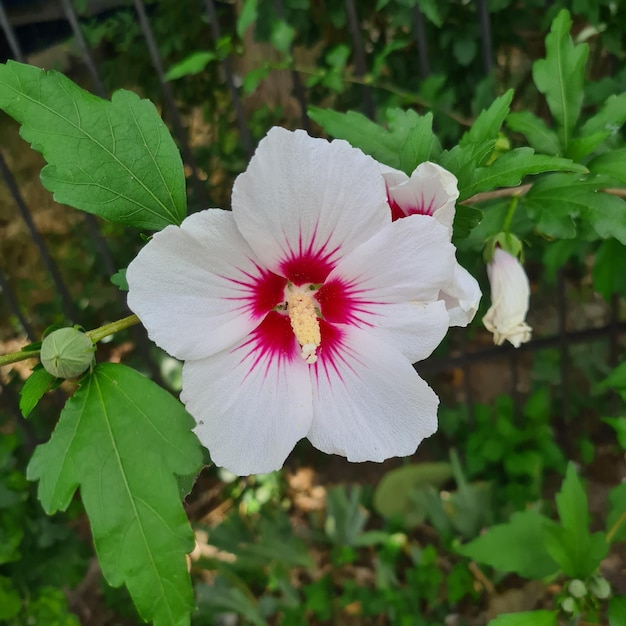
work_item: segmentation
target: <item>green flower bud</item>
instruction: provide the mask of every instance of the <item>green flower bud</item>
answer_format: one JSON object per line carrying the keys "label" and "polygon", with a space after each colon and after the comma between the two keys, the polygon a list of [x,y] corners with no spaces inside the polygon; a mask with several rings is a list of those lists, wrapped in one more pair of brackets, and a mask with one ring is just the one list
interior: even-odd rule
{"label": "green flower bud", "polygon": [[44,338],[41,348],[40,357],[42,364],[46,371],[58,378],[74,378],[80,375],[90,367],[93,361],[95,346],[89,337],[83,332],[75,328],[63,328],[54,331]]}
{"label": "green flower bud", "polygon": [[591,592],[596,598],[600,599],[604,599],[608,598],[611,594],[611,588],[609,582],[604,578],[600,576],[596,576],[590,581],[589,586]]}
{"label": "green flower bud", "polygon": [[569,583],[568,590],[571,596],[575,598],[582,598],[586,596],[587,590],[586,586],[583,581],[578,579],[574,579]]}
{"label": "green flower bud", "polygon": [[576,604],[574,598],[570,597],[565,597],[561,602],[561,608],[567,613],[573,614],[576,610]]}

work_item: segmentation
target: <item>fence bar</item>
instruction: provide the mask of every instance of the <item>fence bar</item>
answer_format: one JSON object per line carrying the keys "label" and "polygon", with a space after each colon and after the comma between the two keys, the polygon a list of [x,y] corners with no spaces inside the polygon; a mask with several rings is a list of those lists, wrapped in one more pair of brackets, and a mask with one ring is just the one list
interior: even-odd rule
{"label": "fence bar", "polygon": [[477,0],[477,8],[481,33],[482,60],[483,64],[483,70],[486,76],[490,73],[493,68],[493,57],[492,42],[490,18],[487,0]]}
{"label": "fence bar", "polygon": [[[559,270],[557,277],[557,295],[558,317],[559,348],[560,352],[561,394],[562,419],[567,422],[570,417],[569,386],[569,356],[567,326],[567,314],[566,283],[563,271]],[[609,326],[609,333],[612,331]]]}
{"label": "fence bar", "polygon": [[35,334],[32,327],[22,312],[17,299],[12,289],[10,284],[1,267],[0,268],[0,288],[4,301],[7,303],[8,307],[18,319],[29,341],[34,341]]}
{"label": "fence bar", "polygon": [[428,55],[428,51],[425,27],[423,16],[417,4],[413,10],[413,20],[414,34],[418,51],[418,59],[420,71],[420,75],[422,79],[426,79],[431,73]]}
{"label": "fence bar", "polygon": [[77,321],[76,310],[69,292],[55,262],[50,255],[46,246],[34,223],[28,208],[23,199],[16,182],[5,161],[0,151],[0,173],[4,179],[6,184],[18,207],[20,213],[30,231],[31,237],[37,248],[43,263],[51,277],[61,300],[61,304],[63,312],[66,318],[71,321]]}
{"label": "fence bar", "polygon": [[4,8],[2,0],[0,0],[0,26],[4,32],[15,59],[21,61],[23,60],[23,54],[20,45],[10,24]]}
{"label": "fence bar", "polygon": [[[559,348],[563,339],[561,334],[535,339],[516,348],[512,346],[495,346],[485,349],[456,356],[446,357],[432,357],[416,364],[416,369],[421,373],[433,374],[448,370],[454,367],[461,367],[468,366],[494,358],[501,358],[510,351],[527,352],[534,352],[546,349]],[[568,345],[598,341],[606,338],[611,332],[611,325],[563,333]],[[626,322],[617,322],[615,333],[626,334]]]}
{"label": "fence bar", "polygon": [[75,39],[81,52],[82,58],[94,83],[96,93],[103,98],[107,98],[108,96],[92,57],[81,29],[71,0],[60,0],[63,10],[70,25]]}
{"label": "fence bar", "polygon": [[157,72],[168,108],[174,130],[179,139],[182,155],[191,170],[191,179],[197,203],[201,206],[206,208],[209,204],[207,192],[197,175],[198,169],[192,151],[189,146],[183,125],[170,85],[165,79],[165,75],[159,51],[142,0],[133,0],[138,17],[141,29],[145,38],[153,65]]}
{"label": "fence bar", "polygon": [[[237,87],[235,86],[234,75],[229,56],[221,60],[221,65],[225,78],[227,86],[230,92],[241,137],[244,149],[250,158],[254,151],[253,141],[246,121],[242,103]],[[216,9],[213,0],[205,0],[205,4],[209,19],[213,38],[216,46],[221,37],[221,32]]]}
{"label": "fence bar", "polygon": [[[355,53],[355,62],[356,76],[359,78],[364,78],[366,74],[367,70],[365,54],[358,17],[354,0],[346,0],[346,6],[348,21],[348,25],[352,36]],[[375,119],[375,107],[370,89],[367,85],[363,85],[362,89],[365,114],[371,119]]]}
{"label": "fence bar", "polygon": [[[305,91],[299,74],[294,68],[290,70],[295,94],[301,109],[302,128],[309,132],[311,128],[311,122],[307,110],[307,100]],[[287,22],[282,0],[275,0],[275,7],[277,15],[282,21]],[[290,52],[293,52],[293,46],[290,47]]]}

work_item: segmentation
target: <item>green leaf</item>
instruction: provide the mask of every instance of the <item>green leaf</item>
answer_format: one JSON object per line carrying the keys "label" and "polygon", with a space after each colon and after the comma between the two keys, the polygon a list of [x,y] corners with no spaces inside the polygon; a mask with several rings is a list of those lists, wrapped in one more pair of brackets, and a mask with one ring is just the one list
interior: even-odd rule
{"label": "green leaf", "polygon": [[42,366],[35,369],[25,382],[20,392],[19,408],[24,418],[27,418],[43,396],[50,388],[56,379],[53,375],[47,372]]}
{"label": "green leaf", "polygon": [[156,626],[187,624],[194,605],[185,556],[193,547],[193,535],[181,504],[175,475],[193,474],[198,470],[202,459],[199,443],[191,431],[193,420],[172,396],[136,371],[120,364],[104,363],[97,365],[91,375],[83,378],[80,388],[68,401],[50,441],[36,449],[26,472],[30,480],[39,480],[38,495],[46,512],[50,514],[67,508],[78,486],[91,524],[94,542],[104,576],[112,586],[126,584],[141,616]]}
{"label": "green leaf", "polygon": [[248,28],[254,24],[257,20],[258,12],[258,0],[244,0],[239,12],[236,25],[236,31],[239,38],[243,38]]}
{"label": "green leaf", "polygon": [[567,467],[566,474],[560,490],[555,497],[556,505],[560,520],[563,527],[571,530],[582,539],[588,535],[589,515],[587,497],[584,487],[578,476],[574,464],[570,462]]}
{"label": "green leaf", "polygon": [[607,417],[602,420],[609,425],[615,430],[617,437],[619,445],[626,451],[626,417],[619,417],[615,418]]}
{"label": "green leaf", "polygon": [[401,128],[406,128],[406,138],[400,149],[400,169],[410,176],[419,164],[430,159],[436,140],[432,130],[432,112],[422,116],[412,115],[414,111],[402,111],[396,109],[389,111],[390,127],[399,134]]}
{"label": "green leaf", "polygon": [[569,156],[569,146],[573,131],[579,115],[583,97],[584,71],[589,49],[586,44],[574,45],[570,36],[571,20],[568,10],[562,9],[552,23],[551,32],[546,38],[546,58],[538,60],[533,64],[533,77],[538,90],[544,94],[553,117],[558,126],[558,132],[565,156]]}
{"label": "green leaf", "polygon": [[361,114],[351,111],[344,114],[331,110],[314,107],[309,107],[308,112],[311,119],[320,125],[326,132],[334,137],[347,140],[351,145],[360,149],[380,162],[397,169],[401,169],[410,175],[418,163],[428,159],[439,144],[432,132],[432,114],[421,116],[412,110],[388,109],[386,113],[388,124],[387,130]]}
{"label": "green leaf", "polygon": [[284,20],[279,20],[273,23],[270,38],[273,45],[276,49],[286,55],[290,54],[292,44],[296,35],[296,30]]}
{"label": "green leaf", "polygon": [[413,498],[416,491],[431,486],[438,489],[452,477],[451,465],[442,461],[441,463],[428,463],[410,464],[390,471],[385,474],[375,490],[373,502],[375,507],[380,514],[386,517],[401,516],[406,527],[415,527],[424,520],[424,514],[416,504]]}
{"label": "green leaf", "polygon": [[129,291],[129,288],[126,277],[126,269],[121,269],[112,276],[111,276],[110,280],[112,284],[118,287],[120,291]]}
{"label": "green leaf", "polygon": [[621,183],[626,185],[626,148],[622,148],[595,157],[588,165],[589,170],[594,173],[606,175]]}
{"label": "green leaf", "polygon": [[263,617],[261,613],[257,602],[254,596],[247,586],[242,582],[236,587],[230,584],[226,587],[220,577],[213,585],[202,584],[197,587],[197,594],[198,604],[201,611],[209,609],[218,610],[221,612],[233,612],[242,616],[249,622],[257,626],[267,626],[268,622]]}
{"label": "green leaf", "polygon": [[583,160],[586,156],[590,154],[609,137],[610,133],[609,131],[599,131],[594,133],[573,138],[570,143],[568,155],[574,161],[579,162]]}
{"label": "green leaf", "polygon": [[626,402],[626,362],[622,362],[612,370],[610,374],[602,381],[598,385],[598,389],[607,389],[607,388],[616,390]]}
{"label": "green leaf", "polygon": [[525,147],[515,149],[503,154],[486,167],[478,168],[475,174],[475,182],[464,190],[465,194],[473,195],[480,192],[488,191],[502,187],[513,187],[519,185],[526,175],[552,171],[587,172],[586,168],[569,160],[552,156],[540,155],[535,154],[532,148]]}
{"label": "green leaf", "polygon": [[444,151],[439,158],[438,162],[443,167],[454,174],[458,178],[459,198],[459,202],[472,196],[471,190],[475,184],[476,176],[476,170],[485,163],[494,150],[497,141],[494,139],[477,143],[470,143],[464,146],[456,145],[452,149]]}
{"label": "green leaf", "polygon": [[9,620],[18,615],[22,608],[22,601],[18,592],[9,578],[0,575],[0,620]]}
{"label": "green leaf", "polygon": [[534,579],[540,579],[558,572],[558,566],[546,551],[544,547],[544,532],[547,519],[535,510],[529,509],[522,512],[515,512],[508,523],[492,526],[483,534],[458,549],[459,553],[476,561],[493,567],[503,572],[513,572],[525,578]]}
{"label": "green leaf", "polygon": [[41,180],[57,201],[113,221],[145,229],[161,229],[170,224],[180,224],[186,213],[185,179],[180,155],[166,127],[152,104],[129,91],[117,91],[110,102],[96,97],[80,88],[63,74],[10,61],[0,65],[0,107],[22,124],[21,136],[42,154],[48,163],[41,172]]}
{"label": "green leaf", "polygon": [[610,186],[612,181],[598,175],[584,178],[570,174],[552,174],[535,183],[532,188],[521,200],[539,230],[547,235],[559,238],[573,238],[576,234],[575,220],[586,220],[600,238],[613,237],[626,244],[626,206],[623,200],[611,195],[597,192]]}
{"label": "green leaf", "polygon": [[610,599],[608,612],[609,626],[622,626],[626,625],[626,596],[622,595],[623,596],[615,596]]}
{"label": "green leaf", "polygon": [[623,270],[626,265],[626,246],[611,238],[602,242],[594,256],[594,262],[592,271],[593,285],[595,290],[600,293],[608,302],[613,294],[626,295],[626,274]]}
{"label": "green leaf", "polygon": [[600,110],[600,111],[586,121],[581,128],[581,135],[591,135],[600,132],[608,131],[610,135],[618,132],[621,127],[626,121],[626,93],[611,95]]}
{"label": "green leaf", "polygon": [[506,121],[506,125],[513,131],[523,134],[532,148],[538,152],[549,155],[557,155],[561,154],[561,148],[557,134],[547,126],[544,121],[528,111],[521,111],[508,114]]}
{"label": "green leaf", "polygon": [[165,80],[174,80],[191,75],[195,75],[203,71],[210,62],[218,58],[214,52],[208,51],[199,51],[191,54],[186,57],[181,61],[171,66],[165,75]]}
{"label": "green leaf", "polygon": [[473,229],[480,224],[484,214],[482,210],[476,207],[467,205],[457,205],[453,226],[454,237],[455,241],[461,239],[467,238]]}
{"label": "green leaf", "polygon": [[495,99],[488,109],[483,110],[472,125],[470,129],[462,136],[459,142],[460,147],[466,146],[471,143],[478,143],[493,139],[497,139],[499,130],[508,114],[514,92],[511,88],[503,95]]}
{"label": "green leaf", "polygon": [[540,610],[542,611],[536,611],[512,613],[502,614],[488,623],[488,626],[557,626],[557,612]]}
{"label": "green leaf", "polygon": [[587,496],[582,483],[577,475],[574,463],[569,463],[567,468],[566,475],[559,492],[556,496],[556,503],[561,525],[553,524],[548,527],[545,538],[545,547],[549,554],[558,564],[563,572],[569,577],[585,579],[593,573],[607,553],[609,547],[602,533],[589,534],[589,517]]}

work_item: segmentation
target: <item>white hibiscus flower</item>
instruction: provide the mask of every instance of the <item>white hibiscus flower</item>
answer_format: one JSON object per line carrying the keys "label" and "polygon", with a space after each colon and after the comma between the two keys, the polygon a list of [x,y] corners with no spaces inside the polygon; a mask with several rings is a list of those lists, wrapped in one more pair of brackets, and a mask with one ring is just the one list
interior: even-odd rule
{"label": "white hibiscus flower", "polygon": [[305,132],[273,128],[261,142],[246,171],[235,180],[231,212],[215,209],[204,210],[156,234],[128,267],[129,307],[139,316],[155,343],[184,362],[182,400],[197,422],[196,433],[217,464],[240,476],[279,469],[298,440],[306,437],[320,450],[345,456],[352,461],[378,460],[412,454],[422,440],[436,431],[438,398],[410,364],[430,355],[448,330],[449,315],[439,295],[442,286],[451,284],[457,263],[447,227],[425,215],[413,215],[393,224],[384,182],[376,162],[345,142],[310,138]]}

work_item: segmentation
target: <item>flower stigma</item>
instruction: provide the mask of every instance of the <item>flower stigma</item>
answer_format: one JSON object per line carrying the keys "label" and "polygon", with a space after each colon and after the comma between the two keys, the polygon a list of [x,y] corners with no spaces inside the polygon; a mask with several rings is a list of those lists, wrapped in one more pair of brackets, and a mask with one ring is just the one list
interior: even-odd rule
{"label": "flower stigma", "polygon": [[296,286],[289,284],[285,289],[288,316],[296,339],[301,347],[301,355],[307,364],[314,364],[317,360],[316,349],[321,345],[321,336],[318,313],[319,309],[310,286]]}

